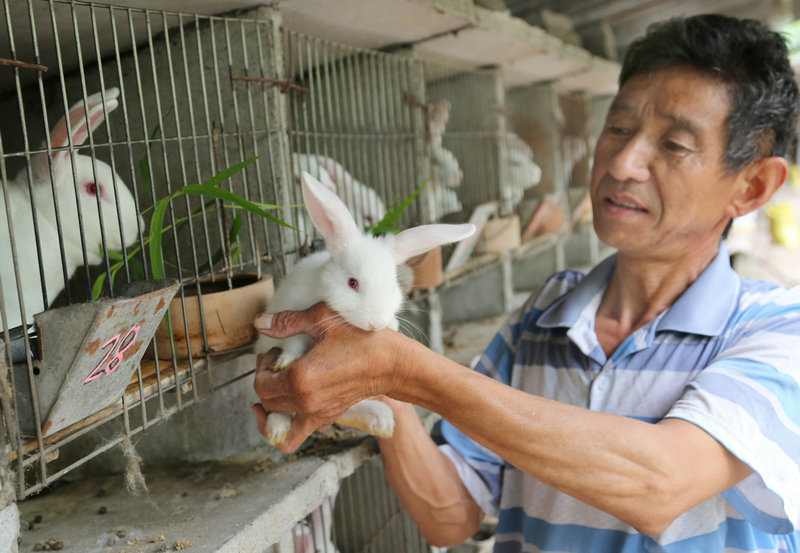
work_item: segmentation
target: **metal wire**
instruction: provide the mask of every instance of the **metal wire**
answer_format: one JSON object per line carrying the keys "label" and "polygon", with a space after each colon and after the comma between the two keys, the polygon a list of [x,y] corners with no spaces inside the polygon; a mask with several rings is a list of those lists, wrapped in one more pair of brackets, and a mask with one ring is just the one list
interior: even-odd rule
{"label": "metal wire", "polygon": [[[409,57],[385,54],[338,45],[316,38],[287,31],[285,35],[286,68],[298,88],[288,91],[290,120],[290,143],[295,154],[317,158],[326,165],[340,193],[353,212],[367,215],[368,223],[376,224],[375,217],[406,198],[427,178],[425,160],[419,155],[424,138],[423,120],[412,116],[416,107],[405,101],[408,96],[422,97],[424,90],[410,75],[421,63]],[[409,225],[421,222],[419,202],[415,202],[403,215],[399,225]]]}
{"label": "metal wire", "polygon": [[[333,543],[340,553],[380,553],[401,551],[405,553],[428,553],[429,546],[405,510],[387,484],[381,459],[374,457],[366,461],[350,476],[342,481],[340,490],[335,500],[333,514]],[[322,550],[318,543],[317,550]]]}
{"label": "metal wire", "polygon": [[[36,244],[41,243],[40,215],[46,207],[54,212],[59,244],[66,244],[66,231],[79,236],[81,263],[73,276],[67,268],[65,247],[59,248],[64,292],[56,298],[46,296],[44,248],[36,247],[44,307],[85,302],[96,277],[104,273],[106,294],[114,294],[119,284],[136,279],[134,261],[146,278],[151,278],[146,249],[147,226],[136,226],[136,240],[122,234],[121,243],[133,241],[139,252],[112,258],[104,218],[124,218],[119,189],[128,186],[138,209],[145,213],[162,196],[192,182],[200,182],[245,157],[259,157],[252,167],[232,177],[224,185],[244,197],[264,203],[286,203],[287,156],[285,106],[281,91],[269,84],[234,81],[233,75],[281,79],[279,27],[272,19],[227,18],[50,0],[45,7],[30,0],[23,4],[3,1],[4,37],[0,36],[0,56],[15,60],[21,51],[34,51],[36,64],[15,64],[2,70],[15,72],[5,103],[19,114],[18,132],[4,127],[0,144],[0,170],[11,244],[11,264],[19,264],[14,237],[15,219],[26,214],[10,212],[9,192],[13,179],[6,170],[8,161],[16,165],[35,207],[30,211]],[[182,361],[171,351],[150,361],[151,372],[136,371],[132,384],[117,405],[94,414],[88,410],[85,419],[66,432],[44,438],[41,427],[47,406],[39,404],[35,358],[27,332],[10,332],[7,314],[18,311],[22,321],[29,318],[27,285],[15,271],[16,281],[2,282],[0,289],[16,288],[19,305],[2,304],[4,360],[17,401],[4,401],[4,427],[15,450],[10,458],[16,467],[19,499],[35,493],[54,480],[116,445],[115,441],[77,459],[50,461],[63,447],[108,424],[120,424],[126,436],[134,435],[201,399],[200,375],[207,375],[207,392],[242,378],[242,374],[211,375],[214,363],[191,357]],[[217,272],[215,251],[231,262],[223,266],[223,281],[230,287],[232,271],[263,272],[262,259],[280,260],[291,252],[283,233],[246,212],[233,260],[228,232],[234,217],[228,207],[186,196],[170,204],[167,223],[173,226],[164,254],[173,277],[197,280]],[[98,182],[100,158],[112,168],[109,188],[117,199],[112,211],[101,210],[99,195],[95,205],[104,257],[96,268],[86,262],[95,247],[86,229],[87,220],[78,201],[70,209],[77,209],[77,228],[62,228],[68,206],[58,203],[54,167],[50,163],[50,199],[42,206],[30,160],[38,154],[50,156],[67,148],[75,196],[80,193],[75,159],[79,149],[91,159],[93,178]],[[87,136],[86,145],[72,143],[73,120],[66,117],[67,147],[50,142],[51,123],[66,115],[71,104],[113,86],[120,88],[119,109]],[[32,81],[19,74],[46,61],[52,70]],[[54,53],[48,60],[40,59],[38,43],[43,37]],[[18,340],[25,358],[15,363],[11,351]],[[30,145],[35,136],[43,136],[44,146],[38,149]],[[19,422],[30,418],[27,431],[20,433]],[[121,260],[119,273],[111,270],[117,259]],[[22,41],[30,46],[21,50],[15,46]],[[28,398],[18,395],[29,388]]]}
{"label": "metal wire", "polygon": [[[58,298],[47,297],[40,239],[36,229],[44,307],[86,302],[97,279],[104,275],[103,291],[110,295],[140,275],[152,280],[147,244],[148,222],[156,202],[188,184],[201,183],[245,158],[258,160],[223,183],[226,189],[256,202],[295,206],[279,215],[293,222],[302,221],[301,195],[296,181],[296,155],[318,156],[317,175],[327,170],[351,210],[365,215],[364,223],[376,224],[375,215],[390,210],[432,176],[426,105],[431,85],[422,63],[414,57],[351,48],[281,29],[279,20],[263,8],[259,18],[204,16],[64,0],[47,0],[45,15],[50,27],[35,24],[34,0],[23,6],[3,0],[9,59],[16,59],[20,30],[11,23],[20,8],[28,20],[36,64],[52,63],[39,57],[37,41],[44,37],[55,46],[54,66],[46,78],[40,73],[32,84],[19,77],[23,68],[13,66],[14,78],[6,103],[19,113],[19,134],[0,128],[0,176],[9,224],[14,222],[8,199],[13,182],[6,167],[21,161],[30,198],[34,187],[31,157],[69,151],[74,194],[80,194],[76,156],[89,153],[94,181],[99,180],[101,161],[110,164],[116,199],[127,185],[145,222],[137,225],[130,255],[114,252],[102,219],[126,217],[119,199],[112,211],[102,211],[99,197],[91,209],[101,220],[100,244],[93,244],[85,227],[90,213],[77,213],[78,229],[60,228],[70,215],[58,201],[53,163],[47,162],[51,180],[49,199],[57,220],[64,291]],[[252,375],[210,355],[209,320],[188,341],[203,341],[202,355],[153,346],[152,357],[137,369],[119,400],[50,436],[41,428],[49,406],[40,404],[37,358],[26,330],[20,333],[25,359],[14,361],[7,314],[18,311],[24,322],[28,316],[19,269],[14,282],[0,281],[0,288],[17,287],[20,305],[0,305],[3,323],[3,356],[14,398],[1,397],[3,429],[13,450],[7,457],[16,470],[18,499],[27,497],[135,435],[202,400],[207,394]],[[177,295],[185,322],[193,294],[204,305],[203,277],[232,288],[235,272],[246,271],[278,277],[307,250],[309,238],[217,201],[185,196],[169,204],[165,221],[171,227],[162,252],[169,276],[184,282]],[[343,483],[330,514],[324,509],[306,520],[308,526],[332,526],[330,542],[314,543],[314,550],[364,551],[427,551],[426,544],[386,484],[379,461],[372,460]],[[120,107],[83,144],[73,144],[69,105],[118,86]],[[122,432],[88,453],[52,460],[62,451],[111,428]],[[78,230],[82,262],[73,275],[67,269],[64,233]],[[396,224],[406,226],[437,220],[418,197]],[[466,186],[465,204],[497,197],[497,189]],[[51,143],[51,122],[66,117],[68,146]],[[89,252],[101,244],[103,255],[99,266],[89,265]],[[502,116],[490,114],[495,139],[502,131]],[[465,130],[465,137],[486,136],[487,129]],[[44,146],[35,149],[29,143],[36,134],[44,137]],[[11,225],[12,263],[19,264]],[[241,231],[233,238],[233,221],[241,215]],[[498,142],[495,167],[503,146]],[[0,58],[7,47],[0,39]]]}

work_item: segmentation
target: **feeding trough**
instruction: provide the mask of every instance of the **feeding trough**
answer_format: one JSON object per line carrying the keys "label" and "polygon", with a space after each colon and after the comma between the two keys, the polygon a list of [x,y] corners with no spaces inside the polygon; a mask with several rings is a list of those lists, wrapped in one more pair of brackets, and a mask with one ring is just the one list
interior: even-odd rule
{"label": "feeding trough", "polygon": [[34,435],[36,431],[36,412],[40,415],[42,436],[46,437],[118,401],[124,392],[179,285],[172,280],[138,282],[129,285],[116,297],[51,309],[34,316],[38,347],[32,358],[33,387],[30,382],[27,361],[13,363],[19,430],[25,435]]}

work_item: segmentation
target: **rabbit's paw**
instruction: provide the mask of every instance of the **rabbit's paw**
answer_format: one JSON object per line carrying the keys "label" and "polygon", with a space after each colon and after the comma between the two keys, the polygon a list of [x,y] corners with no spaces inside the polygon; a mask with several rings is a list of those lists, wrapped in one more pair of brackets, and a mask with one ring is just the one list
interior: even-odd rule
{"label": "rabbit's paw", "polygon": [[273,370],[277,372],[286,368],[303,355],[310,348],[310,340],[303,335],[298,335],[284,340],[281,346],[282,351],[276,362],[273,366]]}
{"label": "rabbit's paw", "polygon": [[268,415],[265,431],[268,442],[272,445],[277,445],[283,442],[286,438],[292,422],[292,414],[287,412],[273,412]]}
{"label": "rabbit's paw", "polygon": [[285,351],[284,350],[278,358],[272,368],[275,372],[283,370],[293,363],[293,362],[303,354],[297,355],[293,352]]}
{"label": "rabbit's paw", "polygon": [[381,437],[390,437],[393,435],[394,425],[393,413],[390,407],[384,403],[378,400],[364,400],[352,406],[339,417],[336,422],[342,425],[357,428],[376,436]]}

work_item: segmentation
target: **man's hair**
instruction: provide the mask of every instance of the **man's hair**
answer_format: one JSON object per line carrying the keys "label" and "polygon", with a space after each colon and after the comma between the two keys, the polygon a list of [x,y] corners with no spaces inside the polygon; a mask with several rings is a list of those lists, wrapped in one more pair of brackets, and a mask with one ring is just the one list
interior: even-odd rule
{"label": "man's hair", "polygon": [[794,73],[788,58],[788,50],[783,37],[758,21],[710,14],[688,17],[679,17],[650,25],[645,36],[632,43],[626,52],[619,80],[620,87],[633,76],[647,73],[670,66],[688,66],[727,85],[731,102],[730,112],[726,121],[727,145],[724,160],[725,169],[733,172],[758,159],[769,156],[793,157],[792,147],[796,129],[800,99]]}

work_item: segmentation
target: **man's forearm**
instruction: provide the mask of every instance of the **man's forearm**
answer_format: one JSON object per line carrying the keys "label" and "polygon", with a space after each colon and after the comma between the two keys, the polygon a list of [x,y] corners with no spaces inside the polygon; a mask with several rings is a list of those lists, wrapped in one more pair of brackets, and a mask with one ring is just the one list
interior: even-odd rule
{"label": "man's forearm", "polygon": [[496,453],[513,465],[544,483],[615,516],[646,533],[659,533],[679,514],[739,481],[749,474],[749,469],[700,428],[686,421],[667,419],[656,425],[625,417],[598,412],[527,394],[463,367],[430,351],[421,352],[421,346],[409,345],[401,362],[407,377],[392,395],[398,398],[436,411],[472,439]]}
{"label": "man's forearm", "polygon": [[395,417],[395,429],[393,437],[379,440],[386,476],[390,485],[430,543],[441,546],[460,543],[476,532],[484,514],[462,484],[452,463],[438,448],[425,430],[412,405],[387,398],[386,402],[392,407]]}

